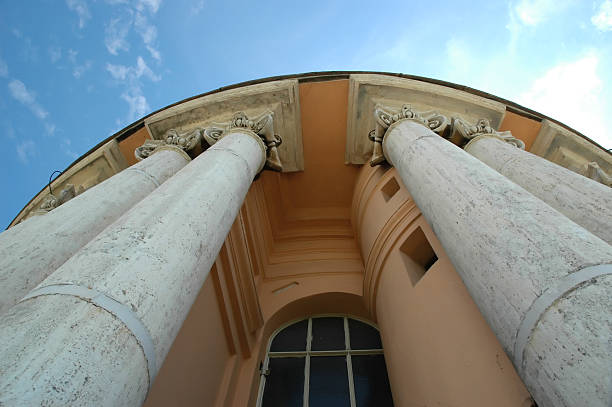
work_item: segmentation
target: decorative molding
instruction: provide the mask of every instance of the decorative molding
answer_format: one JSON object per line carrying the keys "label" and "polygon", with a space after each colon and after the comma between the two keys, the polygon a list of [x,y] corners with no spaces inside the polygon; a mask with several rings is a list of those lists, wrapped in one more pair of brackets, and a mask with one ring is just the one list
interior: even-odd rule
{"label": "decorative molding", "polygon": [[[232,120],[236,112],[245,112],[251,120],[262,112],[273,112],[274,125],[274,131],[282,136],[282,144],[278,145],[275,141],[283,172],[295,172],[304,170],[299,89],[300,85],[297,79],[289,79],[250,85],[197,97],[167,108],[145,119],[145,126],[153,140],[164,140],[168,130],[175,129],[179,134],[196,128],[205,129],[213,123],[227,123]],[[199,153],[196,147],[192,154]]]}
{"label": "decorative molding", "polygon": [[521,140],[514,137],[510,131],[496,131],[491,125],[489,120],[484,118],[479,119],[476,123],[472,125],[460,117],[453,117],[451,121],[451,129],[449,137],[450,140],[462,147],[468,142],[479,136],[486,135],[493,135],[521,149],[525,150],[525,143]]}
{"label": "decorative molding", "polygon": [[571,131],[549,120],[545,119],[542,123],[540,131],[537,136],[529,151],[534,154],[544,158],[556,164],[582,175],[585,175],[588,164],[595,161],[604,173],[612,175],[612,154],[599,147]]}
{"label": "decorative molding", "polygon": [[376,125],[376,120],[372,113],[376,105],[389,106],[398,109],[408,100],[414,109],[421,112],[425,112],[434,110],[449,118],[459,116],[470,122],[474,122],[481,118],[487,118],[494,128],[499,128],[506,113],[506,106],[502,103],[463,91],[436,84],[410,79],[378,74],[351,74],[349,82],[348,108],[347,115],[347,133],[345,155],[345,163],[356,164],[363,164],[368,162],[372,155],[372,142],[364,136],[364,131],[374,129]]}
{"label": "decorative molding", "polygon": [[57,196],[52,193],[48,194],[43,200],[38,210],[36,210],[32,213],[35,215],[42,215],[47,213],[63,204],[76,196],[84,191],[84,189],[81,185],[77,190],[73,184],[67,184],[65,188],[63,188]]}
{"label": "decorative molding", "polygon": [[[62,174],[52,181],[50,185],[53,191],[62,191],[69,188],[69,184],[75,185],[77,195],[109,178],[119,172],[128,167],[127,162],[121,152],[118,144],[116,140],[111,140],[90,154],[83,157],[68,168],[63,171]],[[53,200],[49,196],[49,190],[47,184],[20,212],[11,223],[9,227],[13,226],[32,216],[45,214],[50,211],[40,207],[58,207],[59,205],[54,206],[51,202],[44,204],[43,200]],[[60,205],[68,200],[64,198],[62,202],[61,194],[55,197],[60,199]]]}
{"label": "decorative molding", "polygon": [[448,134],[450,129],[450,123],[447,117],[435,111],[419,112],[413,109],[410,104],[404,104],[399,112],[387,107],[376,105],[374,110],[374,114],[376,121],[376,128],[370,132],[368,136],[374,143],[370,166],[377,166],[387,161],[383,154],[382,143],[385,134],[387,130],[392,124],[401,120],[411,120],[424,126],[443,137],[448,138]]}
{"label": "decorative molding", "polygon": [[609,187],[612,187],[612,176],[607,174],[599,165],[597,162],[590,162],[586,164],[585,163],[583,175],[593,180]]}
{"label": "decorative molding", "polygon": [[186,152],[193,150],[195,147],[200,146],[203,138],[203,129],[199,128],[195,128],[184,132],[179,133],[176,129],[171,129],[166,132],[162,140],[155,140],[147,139],[143,145],[136,148],[134,152],[136,159],[140,161],[152,155],[159,147],[166,146],[172,146],[177,147]]}
{"label": "decorative molding", "polygon": [[382,143],[387,129],[393,124],[402,120],[413,121],[426,127],[443,138],[447,139],[460,147],[464,147],[470,140],[483,135],[492,135],[521,149],[525,148],[524,142],[514,137],[510,131],[498,131],[493,128],[489,120],[485,118],[481,118],[473,125],[461,117],[454,116],[450,119],[437,111],[430,111],[420,112],[416,110],[409,104],[404,104],[399,111],[379,105],[375,106],[374,113],[376,128],[369,133],[368,137],[373,143],[373,150],[369,165],[374,166],[387,162],[382,149]]}
{"label": "decorative molding", "polygon": [[244,129],[252,132],[262,139],[267,151],[266,163],[265,167],[272,170],[281,172],[283,168],[277,148],[282,142],[281,138],[274,133],[273,111],[266,111],[251,120],[244,112],[236,112],[228,123],[213,123],[204,128],[198,127],[181,132],[176,129],[169,129],[161,140],[146,140],[144,144],[135,150],[135,157],[140,161],[150,156],[161,147],[170,146],[176,147],[187,153],[197,149],[206,150],[226,135],[237,129]]}
{"label": "decorative molding", "polygon": [[266,147],[267,153],[265,168],[280,172],[283,170],[277,147],[281,145],[282,141],[280,137],[274,133],[274,113],[271,111],[267,111],[250,120],[244,111],[235,113],[230,121],[222,124],[216,123],[212,124],[204,130],[204,138],[209,144],[217,141],[234,130],[239,129],[244,129],[249,130],[258,135],[263,141]]}

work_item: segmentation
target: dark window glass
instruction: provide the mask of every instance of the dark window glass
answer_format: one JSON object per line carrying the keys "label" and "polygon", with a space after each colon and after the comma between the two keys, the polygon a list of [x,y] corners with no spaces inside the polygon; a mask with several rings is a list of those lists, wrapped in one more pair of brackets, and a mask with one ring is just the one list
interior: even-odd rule
{"label": "dark window glass", "polygon": [[345,349],[344,322],[343,318],[337,317],[324,317],[320,318],[312,318],[312,340],[311,349],[316,351],[325,350],[332,350]]}
{"label": "dark window glass", "polygon": [[299,407],[303,405],[304,384],[304,375],[305,357],[297,358],[270,358],[269,363],[269,373],[266,379],[263,401],[262,405],[265,407],[275,407],[280,406],[295,407]]}
{"label": "dark window glass", "polygon": [[353,319],[349,319],[349,328],[351,349],[382,349],[382,345],[379,333],[375,328],[365,323]]}
{"label": "dark window glass", "polygon": [[357,407],[380,407],[393,406],[393,402],[383,355],[365,355],[357,356],[353,355],[351,359],[352,363],[356,403]]}
{"label": "dark window glass", "polygon": [[309,405],[315,407],[345,407],[350,407],[350,401],[346,360],[346,356],[322,357],[317,357],[313,356],[310,360],[310,380]]}
{"label": "dark window glass", "polygon": [[303,320],[285,328],[276,335],[272,343],[270,350],[272,352],[306,351],[306,344],[308,320]]}

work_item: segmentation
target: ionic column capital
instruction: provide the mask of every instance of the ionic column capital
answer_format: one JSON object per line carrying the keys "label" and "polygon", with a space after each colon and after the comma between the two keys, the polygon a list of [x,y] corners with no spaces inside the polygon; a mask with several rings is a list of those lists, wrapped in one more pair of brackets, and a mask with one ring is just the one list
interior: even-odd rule
{"label": "ionic column capital", "polygon": [[514,137],[510,131],[497,131],[490,125],[490,121],[484,118],[480,119],[474,124],[470,124],[465,120],[459,117],[452,117],[451,124],[450,138],[453,140],[462,140],[459,142],[464,143],[466,139],[468,144],[465,144],[464,149],[466,149],[472,141],[479,137],[489,136],[500,139],[520,149],[525,149],[525,145],[523,141]]}
{"label": "ionic column capital", "polygon": [[142,146],[136,148],[134,153],[137,160],[141,161],[158,151],[165,150],[171,150],[176,151],[184,155],[187,160],[191,162],[191,157],[186,153],[201,144],[203,129],[201,128],[195,128],[190,130],[178,133],[180,132],[174,128],[167,131],[162,140],[146,140]]}
{"label": "ionic column capital", "polygon": [[394,124],[400,121],[413,121],[423,126],[444,137],[446,137],[450,127],[450,122],[447,117],[435,111],[419,112],[412,108],[411,104],[404,104],[399,111],[398,110],[380,105],[375,105],[374,114],[376,122],[376,128],[369,133],[369,137],[374,143],[374,147],[370,165],[375,166],[383,163],[387,161],[382,148],[382,143],[387,130]]}
{"label": "ionic column capital", "polygon": [[404,104],[400,110],[379,105],[375,105],[374,112],[376,128],[370,132],[368,136],[374,143],[372,157],[370,161],[372,167],[388,161],[384,155],[382,145],[386,132],[395,124],[401,121],[412,121],[422,125],[442,137],[449,140],[460,147],[470,143],[474,139],[481,136],[490,136],[498,138],[521,149],[525,148],[524,142],[514,137],[510,131],[497,131],[491,125],[489,120],[485,118],[479,119],[475,124],[471,124],[463,118],[454,116],[450,119],[446,116],[436,111],[430,111],[420,112],[412,108],[411,104]]}
{"label": "ionic column capital", "polygon": [[205,129],[203,133],[204,140],[210,145],[212,145],[225,136],[236,131],[252,134],[262,145],[266,159],[263,167],[276,171],[282,171],[282,163],[280,159],[277,147],[282,143],[282,139],[274,133],[274,125],[273,112],[267,111],[250,120],[245,112],[236,112],[228,123],[214,123]]}
{"label": "ionic column capital", "polygon": [[253,136],[261,145],[267,160],[262,165],[262,170],[264,167],[276,171],[282,171],[282,165],[277,148],[282,142],[281,138],[274,133],[273,111],[266,111],[251,120],[244,112],[236,112],[230,121],[225,123],[214,123],[204,128],[198,127],[185,131],[180,131],[176,129],[169,129],[161,140],[146,140],[144,144],[135,150],[135,156],[138,160],[142,160],[161,150],[168,149],[181,152],[188,160],[192,160],[187,153],[199,147],[206,150],[228,134],[238,131]]}

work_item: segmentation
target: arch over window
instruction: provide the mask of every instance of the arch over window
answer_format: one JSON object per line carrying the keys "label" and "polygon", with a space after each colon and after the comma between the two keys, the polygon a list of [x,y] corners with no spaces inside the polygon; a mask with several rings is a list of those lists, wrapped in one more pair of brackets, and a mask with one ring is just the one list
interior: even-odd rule
{"label": "arch over window", "polygon": [[315,316],[288,324],[276,331],[270,338],[266,355],[261,367],[261,378],[257,403],[258,407],[286,406],[291,407],[323,407],[327,406],[342,407],[385,407],[393,405],[380,336],[378,331],[373,325],[350,317],[333,315],[335,316]]}

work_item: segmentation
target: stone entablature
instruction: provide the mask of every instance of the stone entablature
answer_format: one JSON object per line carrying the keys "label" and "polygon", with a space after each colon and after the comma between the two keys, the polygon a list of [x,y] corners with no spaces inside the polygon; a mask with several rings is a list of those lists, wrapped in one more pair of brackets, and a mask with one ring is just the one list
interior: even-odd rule
{"label": "stone entablature", "polygon": [[303,153],[298,80],[281,80],[242,87],[200,97],[167,108],[145,119],[145,125],[153,140],[164,140],[167,136],[167,132],[171,130],[181,134],[190,132],[197,128],[203,129],[214,126],[224,128],[219,123],[235,123],[237,118],[233,116],[238,112],[242,112],[259,124],[263,118],[258,116],[265,112],[272,115],[274,119],[274,133],[282,136],[282,144],[266,131],[266,143],[272,151],[272,155],[277,154],[279,159],[271,158],[268,165],[278,170],[281,161],[283,172],[303,171]]}
{"label": "stone entablature", "polygon": [[[316,73],[288,79],[280,78],[218,91],[177,103],[151,115],[109,138],[108,142],[96,150],[90,152],[69,168],[51,184],[53,191],[63,191],[69,183],[75,185],[75,191],[85,190],[127,167],[133,160],[132,149],[125,149],[132,138],[141,137],[143,131],[153,140],[163,140],[171,129],[179,136],[214,122],[221,123],[228,122],[235,111],[242,111],[253,117],[267,109],[274,113],[275,132],[282,136],[282,144],[277,146],[279,158],[283,165],[283,172],[303,171],[304,167],[299,86],[301,80],[314,76],[318,80],[338,80],[338,73]],[[487,119],[491,128],[498,129],[506,116],[506,110],[523,111],[528,110],[493,97],[486,97],[472,90],[423,78],[375,73],[347,74],[342,77],[348,78],[347,121],[345,164],[362,164],[368,162],[372,154],[372,143],[367,137],[367,132],[376,126],[371,111],[377,103],[398,110],[408,99],[416,110],[424,112],[434,110],[448,117],[460,117],[468,123],[476,123],[480,119]],[[542,119],[541,129],[528,151],[607,185],[612,174],[612,155],[577,133],[573,132],[534,112],[528,112],[523,120],[535,123]],[[41,206],[48,193],[46,186],[21,211],[9,226],[15,225]],[[134,132],[129,129],[143,125],[144,129]],[[515,137],[522,139],[522,133],[516,133]],[[592,162],[597,163],[599,170],[593,166]]]}
{"label": "stone entablature", "polygon": [[471,140],[482,135],[493,135],[521,149],[525,147],[524,142],[512,136],[510,131],[499,132],[492,127],[488,119],[479,119],[474,125],[459,117],[453,117],[449,118],[435,111],[421,112],[417,111],[409,104],[405,104],[398,110],[378,105],[374,109],[374,115],[376,122],[376,128],[370,132],[368,138],[373,141],[373,152],[370,161],[371,166],[379,165],[386,161],[382,146],[385,134],[389,127],[402,120],[413,121],[422,125],[442,137],[461,147],[465,146]]}

